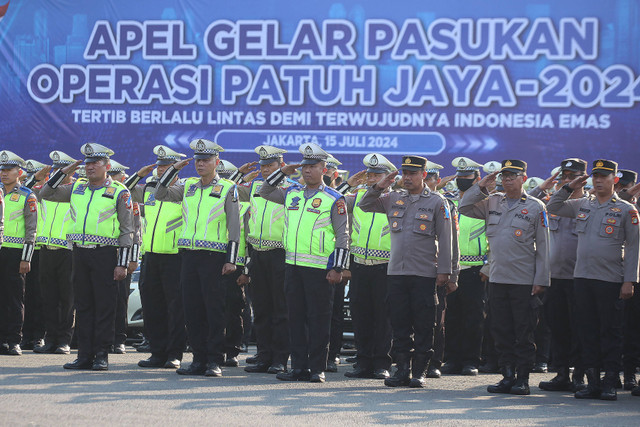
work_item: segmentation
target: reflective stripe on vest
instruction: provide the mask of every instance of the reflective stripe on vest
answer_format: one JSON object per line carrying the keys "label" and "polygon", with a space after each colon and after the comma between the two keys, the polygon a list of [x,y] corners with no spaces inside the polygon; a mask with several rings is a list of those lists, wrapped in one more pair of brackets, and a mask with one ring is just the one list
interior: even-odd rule
{"label": "reflective stripe on vest", "polygon": [[357,206],[366,192],[366,189],[361,189],[357,191],[354,203],[353,216],[353,230],[351,234],[351,252],[355,257],[364,259],[389,260],[391,244],[389,224],[387,215],[380,213],[365,212]]}
{"label": "reflective stripe on vest", "polygon": [[[259,249],[283,248],[285,209],[283,205],[269,201],[258,195],[261,185],[265,182],[262,180],[254,180],[251,185],[250,190],[250,207],[252,213],[249,220],[249,228],[247,240],[254,248]],[[288,185],[280,186],[286,188]]]}
{"label": "reflective stripe on vest", "polygon": [[227,248],[228,234],[226,216],[224,209],[227,195],[229,191],[235,191],[235,184],[231,181],[222,178],[214,184],[203,189],[197,186],[199,178],[189,178],[185,180],[182,207],[182,215],[184,222],[182,233],[178,241],[178,248],[197,250],[209,250],[219,252],[225,252]]}
{"label": "reflective stripe on vest", "polygon": [[180,203],[161,201],[155,200],[155,193],[151,191],[151,187],[145,187],[144,196],[144,212],[146,220],[146,225],[144,230],[143,239],[145,247],[145,251],[163,254],[177,254],[178,250],[177,241],[183,227],[182,206]]}
{"label": "reflective stripe on vest", "polygon": [[4,196],[4,237],[2,246],[9,248],[23,248],[26,230],[25,226],[24,209],[27,202],[27,198],[31,191],[25,187],[19,187]]}
{"label": "reflective stripe on vest", "polygon": [[[459,240],[460,264],[469,266],[482,265],[486,262],[487,247],[486,230],[486,225],[485,220],[472,218],[459,214]],[[458,205],[458,201],[454,201],[454,204]]]}
{"label": "reflective stripe on vest", "polygon": [[56,246],[57,247],[68,248],[67,233],[73,228],[73,222],[70,211],[70,203],[56,202],[48,200],[41,200],[40,205],[40,217],[38,223],[38,229],[36,241],[38,245]]}
{"label": "reflective stripe on vest", "polygon": [[245,266],[246,248],[246,233],[247,231],[244,225],[244,217],[248,210],[249,210],[250,204],[249,202],[240,202],[239,210],[240,224],[240,241],[238,247],[238,253],[237,258],[236,265]]}

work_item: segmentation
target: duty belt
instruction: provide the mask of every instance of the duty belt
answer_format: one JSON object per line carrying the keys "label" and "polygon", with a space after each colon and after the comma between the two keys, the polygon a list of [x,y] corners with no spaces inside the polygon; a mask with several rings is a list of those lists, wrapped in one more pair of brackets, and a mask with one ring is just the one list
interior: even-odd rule
{"label": "duty belt", "polygon": [[370,257],[385,258],[388,260],[390,257],[390,251],[378,250],[369,250],[355,246],[354,246],[350,249],[352,254],[356,255],[360,255],[366,257]]}
{"label": "duty belt", "polygon": [[356,263],[362,265],[370,266],[375,265],[388,264],[390,260],[387,260],[365,259],[357,257],[354,256],[354,263]]}
{"label": "duty belt", "polygon": [[464,255],[460,255],[460,262],[484,262],[486,257],[486,256],[481,255],[475,256]]}

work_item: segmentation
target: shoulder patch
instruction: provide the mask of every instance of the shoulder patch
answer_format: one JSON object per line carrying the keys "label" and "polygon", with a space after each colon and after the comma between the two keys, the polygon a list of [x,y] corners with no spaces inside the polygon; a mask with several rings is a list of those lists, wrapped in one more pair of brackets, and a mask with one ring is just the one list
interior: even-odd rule
{"label": "shoulder patch", "polygon": [[344,199],[339,199],[336,203],[337,213],[340,215],[345,215],[346,213],[346,207]]}
{"label": "shoulder patch", "polygon": [[638,211],[635,209],[631,209],[629,212],[629,213],[631,217],[631,222],[632,224],[637,226],[639,222],[638,215]]}

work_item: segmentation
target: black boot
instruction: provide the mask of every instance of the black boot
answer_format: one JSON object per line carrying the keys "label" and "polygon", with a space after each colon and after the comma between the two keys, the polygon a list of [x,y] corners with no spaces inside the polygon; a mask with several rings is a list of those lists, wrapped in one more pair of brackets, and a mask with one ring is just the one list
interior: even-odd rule
{"label": "black boot", "polygon": [[617,396],[616,385],[619,380],[619,372],[606,372],[602,384],[602,391],[599,397],[602,400],[611,400],[609,401],[617,400]]}
{"label": "black boot", "polygon": [[638,384],[636,378],[636,371],[635,367],[625,367],[624,370],[624,390],[631,390],[637,386]]}
{"label": "black boot", "polygon": [[600,373],[599,369],[593,368],[589,368],[585,370],[585,372],[587,378],[588,384],[586,388],[582,390],[578,391],[574,394],[575,398],[580,399],[599,399],[601,394],[600,377]]}
{"label": "black boot", "polygon": [[104,371],[108,370],[108,352],[104,351],[101,351],[96,354],[93,364],[91,369],[94,370]]}
{"label": "black boot", "polygon": [[530,369],[523,367],[519,367],[517,373],[517,378],[514,384],[510,390],[510,394],[521,395],[530,395],[530,388],[528,383],[529,379]]}
{"label": "black boot", "polygon": [[543,390],[550,391],[571,391],[573,387],[569,374],[569,367],[559,367],[557,371],[557,375],[549,381],[543,381],[539,383],[539,388]]}
{"label": "black boot", "polygon": [[414,388],[423,388],[426,384],[426,373],[428,362],[428,356],[423,354],[417,354],[419,355],[414,355],[412,363],[412,378],[409,383],[409,387]]}
{"label": "black boot", "polygon": [[495,385],[491,385],[487,387],[487,391],[491,393],[510,393],[513,386],[516,380],[513,366],[507,365],[502,368],[503,379]]}
{"label": "black boot", "polygon": [[76,370],[91,370],[93,363],[93,358],[85,355],[78,355],[78,358],[74,361],[63,365],[63,369]]}
{"label": "black boot", "polygon": [[585,371],[581,368],[575,367],[574,370],[572,378],[572,390],[574,393],[578,391],[583,390],[587,387],[584,380]]}
{"label": "black boot", "polygon": [[410,368],[410,356],[407,354],[396,354],[395,360],[396,360],[397,369],[393,376],[384,380],[384,384],[389,387],[408,386],[410,382],[410,377],[411,373]]}

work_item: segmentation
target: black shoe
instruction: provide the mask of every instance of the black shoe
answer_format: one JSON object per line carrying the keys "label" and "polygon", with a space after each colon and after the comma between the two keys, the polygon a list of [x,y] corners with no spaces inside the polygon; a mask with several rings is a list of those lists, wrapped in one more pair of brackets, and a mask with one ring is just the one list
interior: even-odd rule
{"label": "black shoe", "polygon": [[8,348],[6,353],[7,355],[18,356],[22,355],[22,350],[19,344],[9,344]]}
{"label": "black shoe", "polygon": [[385,386],[391,387],[408,386],[410,382],[410,374],[411,376],[410,364],[408,355],[396,355],[397,363],[397,369],[394,375],[384,380]]}
{"label": "black shoe", "polygon": [[379,369],[374,370],[373,374],[373,378],[376,379],[382,379],[382,380],[386,379],[390,377],[390,374],[388,370],[383,368],[379,368]]}
{"label": "black shoe", "polygon": [[82,358],[78,357],[74,362],[67,363],[63,365],[64,370],[65,369],[72,370],[91,370],[93,365],[93,360],[89,358]]}
{"label": "black shoe", "polygon": [[440,370],[442,374],[448,375],[455,374],[460,374],[462,370],[462,366],[458,364],[451,362],[446,362],[441,368]]}
{"label": "black shoe", "polygon": [[628,391],[634,389],[638,384],[635,373],[635,368],[625,368],[624,371],[624,383],[623,388]]}
{"label": "black shoe", "polygon": [[281,364],[274,364],[270,366],[266,372],[270,374],[277,374],[282,372],[286,372],[286,368],[285,365]]}
{"label": "black shoe", "polygon": [[283,381],[310,381],[310,370],[292,369],[292,370],[285,372],[278,373],[276,376],[277,379]]}
{"label": "black shoe", "polygon": [[499,373],[499,368],[496,362],[488,362],[479,367],[478,370],[481,373],[490,373],[492,374]]}
{"label": "black shoe", "polygon": [[50,354],[54,353],[56,349],[56,345],[51,342],[47,342],[43,345],[39,346],[33,348],[34,353],[45,354]]}
{"label": "black shoe", "polygon": [[237,357],[234,357],[228,358],[228,356],[224,363],[224,366],[229,367],[237,367],[239,366],[239,362]]}
{"label": "black shoe", "polygon": [[247,364],[256,364],[260,362],[260,360],[257,354],[256,355],[248,357],[245,361]]}
{"label": "black shoe", "polygon": [[113,347],[113,349],[112,353],[115,354],[126,354],[125,344],[118,344]]}
{"label": "black shoe", "polygon": [[152,356],[145,360],[141,360],[137,363],[139,367],[148,368],[161,368],[165,365],[166,359],[162,357],[152,355]]}
{"label": "black shoe", "polygon": [[536,363],[531,371],[533,373],[546,373],[548,372],[548,368],[547,363],[543,362],[539,362],[537,363]]}
{"label": "black shoe", "polygon": [[585,373],[587,377],[588,383],[587,387],[582,390],[575,392],[574,397],[578,399],[599,399],[602,392],[601,385],[600,374],[599,370],[593,368],[585,369]]}
{"label": "black shoe", "polygon": [[7,355],[8,349],[9,349],[9,345],[6,343],[2,343],[0,346],[0,355]]}
{"label": "black shoe", "polygon": [[478,368],[472,365],[465,365],[462,369],[460,373],[460,375],[467,376],[477,376],[478,374]]}
{"label": "black shoe", "polygon": [[144,341],[144,342],[137,346],[136,349],[137,352],[149,353],[151,352],[151,348],[149,343],[148,341]]}
{"label": "black shoe", "polygon": [[33,340],[22,339],[22,340],[19,344],[20,348],[26,350],[32,350],[37,346],[33,343],[37,342]]}
{"label": "black shoe", "polygon": [[55,354],[63,354],[67,355],[70,354],[70,346],[66,344],[64,344],[57,346],[57,347],[54,351]]}
{"label": "black shoe", "polygon": [[606,372],[602,384],[602,390],[599,399],[602,400],[614,401],[617,400],[617,395],[616,384],[619,379],[619,372]]}
{"label": "black shoe", "polygon": [[353,356],[352,357],[348,357],[344,360],[348,363],[356,363],[357,361],[357,357]]}
{"label": "black shoe", "polygon": [[203,376],[207,370],[207,366],[204,364],[193,362],[186,368],[178,368],[176,371],[177,374],[182,375],[186,375]]}
{"label": "black shoe", "polygon": [[429,366],[426,373],[426,378],[441,378],[442,374],[440,369],[436,367],[432,366]]}
{"label": "black shoe", "polygon": [[640,396],[640,386],[636,386],[631,392],[631,395],[634,396]]}
{"label": "black shoe", "polygon": [[580,368],[574,368],[574,370],[572,376],[572,390],[574,393],[578,391],[584,390],[587,386],[584,381],[584,370]]}
{"label": "black shoe", "polygon": [[98,353],[97,353],[95,358],[91,369],[95,371],[104,371],[108,370],[108,353],[106,352],[100,352]]}
{"label": "black shoe", "polygon": [[512,366],[505,366],[502,371],[503,378],[497,384],[488,386],[486,390],[490,393],[500,393],[507,394],[511,392],[511,389],[514,385],[516,381],[515,374]]}
{"label": "black shoe", "polygon": [[244,369],[246,372],[253,373],[267,373],[270,367],[270,363],[264,363],[260,362],[260,363],[253,365],[246,366]]}
{"label": "black shoe", "polygon": [[334,360],[330,360],[327,364],[326,372],[330,372],[335,373],[333,372],[338,372],[338,367]]}
{"label": "black shoe", "polygon": [[356,366],[353,370],[345,372],[344,375],[349,378],[373,378],[374,373],[372,369],[365,368],[360,366]]}
{"label": "black shoe", "polygon": [[573,391],[573,384],[569,377],[569,369],[565,367],[560,367],[556,376],[549,381],[543,381],[539,383],[538,387],[543,390],[548,391]]}
{"label": "black shoe", "polygon": [[222,376],[222,372],[220,367],[217,363],[213,362],[207,364],[207,368],[204,374],[205,376],[210,377],[220,377]]}
{"label": "black shoe", "polygon": [[529,379],[529,375],[530,373],[529,368],[523,368],[518,368],[517,377],[515,384],[511,387],[510,394],[519,395],[530,395],[530,388],[528,383]]}
{"label": "black shoe", "polygon": [[313,371],[315,372],[311,372],[309,381],[313,383],[324,383],[325,381],[325,376],[324,372],[320,371]]}
{"label": "black shoe", "polygon": [[168,369],[179,369],[181,366],[181,362],[179,359],[169,357],[163,366],[163,368]]}

